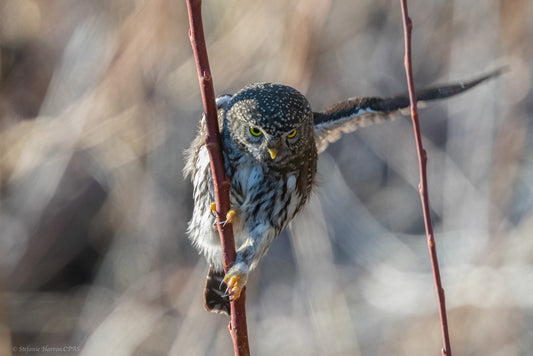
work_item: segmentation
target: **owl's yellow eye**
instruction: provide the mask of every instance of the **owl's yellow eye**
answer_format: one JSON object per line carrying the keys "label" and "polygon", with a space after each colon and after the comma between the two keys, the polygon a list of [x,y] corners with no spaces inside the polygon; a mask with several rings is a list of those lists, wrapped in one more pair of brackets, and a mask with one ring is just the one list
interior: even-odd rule
{"label": "owl's yellow eye", "polygon": [[250,125],[249,131],[250,129],[250,133],[254,136],[258,137],[262,135],[262,131],[259,129],[255,127],[251,126]]}
{"label": "owl's yellow eye", "polygon": [[297,130],[295,129],[291,131],[287,136],[288,138],[292,138],[295,137],[295,136],[297,132]]}

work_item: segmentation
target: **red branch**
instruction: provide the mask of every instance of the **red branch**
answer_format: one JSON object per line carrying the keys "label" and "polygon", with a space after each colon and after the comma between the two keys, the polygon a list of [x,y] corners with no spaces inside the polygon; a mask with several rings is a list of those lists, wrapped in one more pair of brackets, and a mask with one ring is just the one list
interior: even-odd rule
{"label": "red branch", "polygon": [[[236,255],[232,224],[224,224],[225,217],[230,208],[230,200],[229,196],[230,186],[229,178],[225,172],[221,147],[216,105],[212,78],[209,66],[207,51],[204,37],[201,13],[201,0],[186,0],[188,9],[190,26],[189,35],[195,58],[204,109],[206,118],[207,134],[205,142],[209,153],[216,199],[218,230],[221,240],[223,255],[223,265],[226,272],[234,263]],[[229,328],[234,347],[235,356],[246,356],[250,355],[248,340],[245,307],[245,290],[244,288],[238,300],[231,303],[231,320],[229,324]]]}
{"label": "red branch", "polygon": [[442,286],[432,225],[431,221],[429,200],[426,168],[427,164],[427,154],[423,147],[418,116],[413,76],[412,71],[411,48],[411,43],[412,21],[408,14],[407,4],[407,0],[401,0],[401,5],[403,21],[405,45],[405,53],[404,62],[409,92],[411,113],[419,162],[419,172],[420,176],[419,191],[422,204],[425,227],[435,283],[437,291],[443,342],[442,356],[452,356],[448,329],[445,302],[445,294]]}

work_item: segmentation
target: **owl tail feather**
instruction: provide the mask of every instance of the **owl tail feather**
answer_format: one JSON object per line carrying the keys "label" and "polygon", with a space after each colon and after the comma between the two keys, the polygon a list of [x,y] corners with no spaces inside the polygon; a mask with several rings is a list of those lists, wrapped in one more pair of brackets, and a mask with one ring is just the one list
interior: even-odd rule
{"label": "owl tail feather", "polygon": [[230,315],[230,303],[228,297],[223,297],[226,293],[227,286],[223,281],[225,275],[223,271],[216,271],[212,265],[210,265],[206,279],[206,282],[204,292],[204,305],[206,310],[217,313],[221,313],[225,314]]}

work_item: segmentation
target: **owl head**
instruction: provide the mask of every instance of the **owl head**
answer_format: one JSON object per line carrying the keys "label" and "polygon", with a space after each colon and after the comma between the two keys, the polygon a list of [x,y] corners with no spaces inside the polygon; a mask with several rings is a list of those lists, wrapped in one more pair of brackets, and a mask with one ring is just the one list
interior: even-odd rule
{"label": "owl head", "polygon": [[224,116],[224,125],[223,129],[237,147],[259,161],[271,166],[282,165],[297,158],[302,151],[310,145],[314,145],[312,111],[306,98],[299,92],[293,88],[279,84],[263,83],[248,85],[233,96],[227,104]]}

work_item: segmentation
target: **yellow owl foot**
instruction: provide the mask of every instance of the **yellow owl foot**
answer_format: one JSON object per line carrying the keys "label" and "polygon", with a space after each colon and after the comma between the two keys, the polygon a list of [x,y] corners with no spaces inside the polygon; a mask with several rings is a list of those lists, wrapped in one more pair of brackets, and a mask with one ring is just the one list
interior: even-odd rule
{"label": "yellow owl foot", "polygon": [[224,277],[223,281],[227,286],[224,297],[229,297],[231,301],[237,300],[240,296],[242,291],[246,284],[248,275],[248,268],[245,264],[241,262],[234,265],[228,272]]}
{"label": "yellow owl foot", "polygon": [[223,223],[224,226],[229,223],[233,223],[235,219],[237,214],[235,210],[232,209],[231,211],[230,209],[226,215],[226,219]]}
{"label": "yellow owl foot", "polygon": [[[232,209],[228,211],[228,212],[226,215],[226,220],[220,223],[224,226],[229,223],[233,223],[235,219],[237,214],[235,210]],[[212,212],[216,214],[216,202],[212,202],[210,206],[211,213]],[[215,225],[216,227],[216,222]]]}

